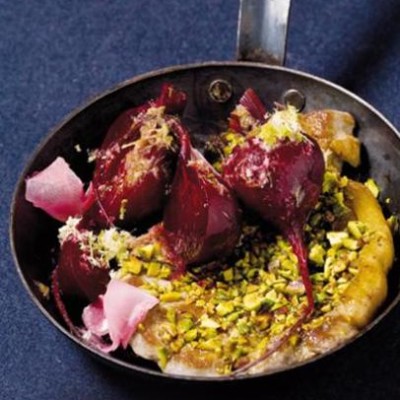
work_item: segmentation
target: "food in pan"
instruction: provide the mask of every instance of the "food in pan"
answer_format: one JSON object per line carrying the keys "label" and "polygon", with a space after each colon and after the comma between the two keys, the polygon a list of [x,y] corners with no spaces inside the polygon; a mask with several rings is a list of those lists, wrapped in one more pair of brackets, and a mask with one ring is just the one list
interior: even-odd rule
{"label": "food in pan", "polygon": [[[259,373],[293,365],[335,348],[357,334],[371,319],[386,297],[388,273],[394,258],[392,232],[376,198],[377,187],[371,179],[365,184],[351,180],[340,172],[344,161],[356,168],[360,161],[360,142],[353,136],[354,120],[350,114],[333,110],[317,110],[302,114],[291,106],[278,106],[269,113],[254,91],[248,88],[228,118],[226,131],[208,143],[208,159],[192,144],[190,136],[180,117],[186,105],[186,95],[170,85],[164,85],[158,98],[123,113],[110,127],[100,148],[91,151],[90,158],[96,162],[92,180],[84,185],[61,156],[45,169],[30,176],[26,182],[26,199],[60,221],[58,261],[50,279],[53,298],[69,329],[83,341],[106,353],[122,348],[146,359],[154,360],[164,372],[181,375],[210,376]],[[80,319],[72,318],[66,302],[71,296],[84,302]],[[162,216],[143,233],[143,223],[161,212]]]}

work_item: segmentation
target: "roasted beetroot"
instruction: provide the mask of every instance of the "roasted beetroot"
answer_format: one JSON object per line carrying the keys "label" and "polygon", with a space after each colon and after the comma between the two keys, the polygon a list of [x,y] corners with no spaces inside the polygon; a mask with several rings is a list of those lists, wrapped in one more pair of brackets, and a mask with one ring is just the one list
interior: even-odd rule
{"label": "roasted beetroot", "polygon": [[[325,166],[321,150],[314,140],[301,133],[296,123],[296,112],[292,108],[276,113],[263,125],[249,134],[245,142],[234,149],[232,154],[225,161],[223,167],[223,177],[246,206],[255,211],[266,221],[276,227],[291,244],[298,259],[299,270],[303,281],[307,298],[307,306],[302,310],[302,314],[298,322],[284,336],[281,341],[276,343],[282,344],[290,335],[312,312],[314,308],[314,303],[307,262],[307,251],[304,243],[303,232],[307,217],[317,202],[320,194]],[[276,349],[276,344],[265,357]]]}
{"label": "roasted beetroot", "polygon": [[171,119],[169,123],[174,130],[179,134],[179,141],[181,146],[177,166],[168,201],[164,213],[163,223],[164,235],[173,251],[182,258],[185,264],[201,263],[209,261],[216,257],[222,257],[232,252],[238,240],[240,233],[240,213],[237,202],[231,192],[223,182],[220,176],[202,155],[199,151],[192,147],[188,133],[176,120]]}
{"label": "roasted beetroot", "polygon": [[250,139],[242,146],[234,150],[233,154],[225,162],[223,176],[241,200],[250,208],[258,212],[265,220],[278,228],[291,243],[294,251],[299,259],[299,267],[305,285],[310,308],[311,310],[313,305],[311,285],[308,278],[307,257],[303,242],[303,230],[308,214],[317,203],[321,188],[324,169],[324,163],[322,154],[316,142],[303,135],[302,140],[296,141],[287,139],[276,144],[272,149],[268,149],[261,139],[257,138]]}
{"label": "roasted beetroot", "polygon": [[116,120],[109,130],[102,146],[97,152],[93,183],[96,201],[83,220],[82,227],[104,227],[114,224],[127,227],[161,209],[165,196],[166,187],[172,178],[173,168],[172,169],[173,157],[177,149],[174,133],[169,128],[165,121],[166,112],[181,112],[186,100],[186,94],[175,90],[171,85],[164,85],[159,98],[140,107],[127,111]]}
{"label": "roasted beetroot", "polygon": [[107,284],[109,280],[109,268],[108,263],[102,262],[99,257],[95,257],[90,246],[90,232],[86,231],[82,231],[67,237],[62,241],[56,272],[60,290],[64,295],[77,297],[84,300],[91,301],[95,300],[100,294],[104,293]]}
{"label": "roasted beetroot", "polygon": [[[109,265],[94,258],[93,252],[90,246],[91,234],[89,231],[72,229],[72,231],[67,233],[61,240],[61,246],[57,265],[52,274],[52,283],[51,287],[56,306],[59,312],[70,331],[81,338],[81,332],[72,321],[64,302],[64,296],[70,297],[74,297],[86,302],[94,301],[99,295],[105,292],[108,283],[110,279],[109,272]],[[66,227],[73,221],[69,220]]]}

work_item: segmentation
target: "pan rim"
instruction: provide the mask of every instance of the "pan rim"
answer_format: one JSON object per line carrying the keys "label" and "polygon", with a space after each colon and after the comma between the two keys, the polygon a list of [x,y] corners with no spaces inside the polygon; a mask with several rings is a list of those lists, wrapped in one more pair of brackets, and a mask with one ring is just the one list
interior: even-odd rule
{"label": "pan rim", "polygon": [[331,350],[296,364],[278,368],[262,373],[247,375],[209,377],[205,376],[191,376],[167,373],[132,364],[128,362],[112,357],[93,348],[78,339],[60,324],[46,309],[34,294],[29,285],[28,281],[25,277],[19,262],[15,244],[14,235],[16,221],[15,216],[15,205],[18,194],[22,188],[25,178],[31,166],[41,152],[56,133],[78,115],[97,102],[113,93],[135,83],[160,76],[176,72],[212,67],[224,68],[229,67],[246,67],[276,71],[280,71],[305,78],[330,87],[353,99],[378,117],[396,136],[400,141],[400,133],[396,128],[384,115],[368,102],[342,86],[320,77],[308,73],[285,67],[268,65],[257,62],[233,61],[207,61],[209,62],[194,63],[167,67],[144,73],[125,80],[102,92],[89,98],[69,113],[42,138],[32,153],[20,174],[13,192],[10,210],[9,227],[9,240],[14,264],[22,283],[33,302],[50,323],[77,345],[83,348],[93,356],[113,366],[125,370],[167,380],[179,380],[189,382],[234,382],[265,378],[269,376],[285,373],[332,355],[358,339],[374,327],[385,318],[400,301],[400,291],[379,315],[353,337]]}

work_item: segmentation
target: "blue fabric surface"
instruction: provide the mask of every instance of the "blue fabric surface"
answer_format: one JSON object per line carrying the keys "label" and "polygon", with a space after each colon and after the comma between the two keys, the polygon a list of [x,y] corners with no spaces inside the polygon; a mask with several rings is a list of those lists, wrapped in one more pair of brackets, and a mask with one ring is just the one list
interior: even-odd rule
{"label": "blue fabric surface", "polygon": [[[232,60],[235,53],[238,0],[160,0],[105,1],[71,0],[14,1],[0,0],[0,113],[1,229],[0,242],[1,246],[0,311],[1,324],[0,355],[0,399],[108,399],[193,398],[231,398],[237,388],[231,387],[208,388],[203,385],[195,389],[179,384],[160,388],[159,384],[121,375],[89,357],[54,329],[31,302],[16,273],[9,248],[8,223],[11,196],[18,177],[33,150],[48,131],[72,110],[90,97],[130,77],[165,66],[211,60]],[[396,126],[400,128],[400,67],[400,3],[396,0],[358,0],[354,1],[294,0],[288,42],[287,66],[316,74],[340,84],[359,94],[385,114]],[[371,336],[371,352],[359,355],[360,344],[354,344],[341,365],[327,363],[319,370],[315,366],[312,382],[305,373],[289,383],[282,379],[258,381],[246,386],[249,392],[272,399],[337,399],[341,398],[394,399],[400,397],[400,325],[398,308]]]}

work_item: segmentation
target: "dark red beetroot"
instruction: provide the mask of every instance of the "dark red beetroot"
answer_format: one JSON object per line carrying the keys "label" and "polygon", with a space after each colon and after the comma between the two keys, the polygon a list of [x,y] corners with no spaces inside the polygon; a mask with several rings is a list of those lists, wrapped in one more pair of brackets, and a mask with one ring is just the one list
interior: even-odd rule
{"label": "dark red beetroot", "polygon": [[[321,189],[325,166],[322,153],[317,143],[306,136],[298,133],[291,138],[287,137],[279,140],[272,146],[267,146],[261,137],[250,138],[242,145],[235,148],[232,154],[225,162],[223,168],[223,177],[232,188],[245,205],[259,213],[263,219],[278,228],[291,244],[298,259],[300,273],[304,284],[308,303],[299,320],[262,358],[266,358],[282,344],[302,323],[313,311],[314,305],[311,283],[309,277],[307,261],[307,252],[303,237],[303,231],[308,215],[317,202]],[[250,368],[254,363],[247,365],[244,369]]]}
{"label": "dark red beetroot", "polygon": [[70,331],[80,337],[81,332],[75,326],[71,320],[64,304],[63,295],[76,297],[86,302],[92,302],[101,294],[105,292],[108,283],[110,279],[109,272],[109,266],[105,264],[100,264],[96,261],[97,265],[94,264],[88,242],[87,231],[78,232],[68,235],[62,242],[58,262],[58,264],[52,274],[52,291],[56,305],[59,311]]}
{"label": "dark red beetroot", "polygon": [[238,240],[240,233],[240,212],[235,198],[223,182],[220,176],[201,154],[201,153],[192,147],[188,133],[176,120],[171,119],[169,123],[174,130],[178,133],[181,146],[177,166],[168,201],[164,211],[163,225],[164,235],[172,251],[183,259],[183,264],[203,263],[217,257],[222,257],[232,252]]}
{"label": "dark red beetroot", "polygon": [[[70,236],[62,243],[59,256],[57,270],[57,275],[62,293],[69,296],[74,296],[84,300],[92,301],[96,299],[98,295],[104,293],[107,284],[109,280],[109,266],[105,264],[94,265],[93,255],[91,255],[89,245],[84,237],[84,233],[81,233],[82,238]],[[96,263],[100,262],[97,258]]]}
{"label": "dark red beetroot", "polygon": [[159,98],[144,105],[124,112],[111,126],[101,147],[97,152],[96,165],[93,177],[93,185],[97,200],[85,216],[81,226],[92,228],[104,227],[114,224],[127,227],[161,209],[165,196],[166,185],[171,181],[173,156],[177,148],[173,132],[170,131],[164,120],[166,113],[181,112],[186,102],[186,95],[182,92],[177,91],[170,85],[163,85]]}

